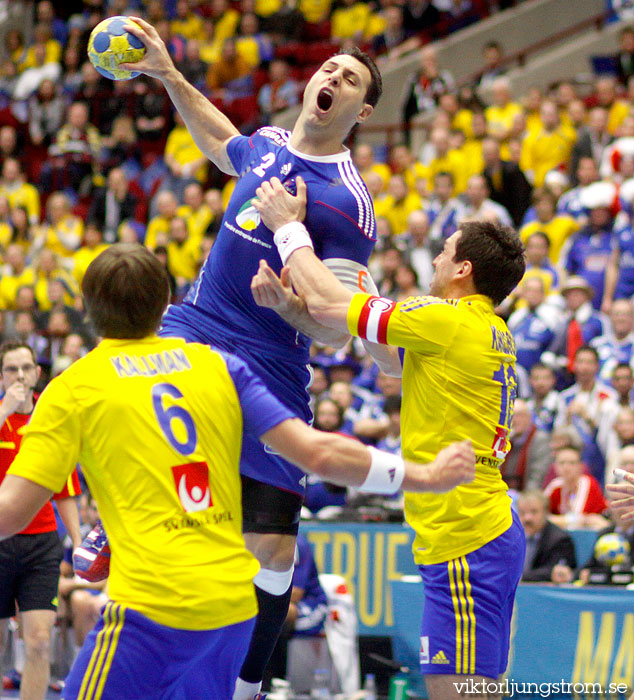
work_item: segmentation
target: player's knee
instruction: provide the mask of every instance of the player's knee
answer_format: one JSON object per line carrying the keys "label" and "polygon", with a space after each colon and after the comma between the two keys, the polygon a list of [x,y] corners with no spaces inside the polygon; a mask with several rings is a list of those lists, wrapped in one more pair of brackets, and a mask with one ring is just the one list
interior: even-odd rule
{"label": "player's knee", "polygon": [[280,596],[287,592],[291,585],[294,567],[292,566],[287,571],[274,571],[263,567],[254,578],[254,584],[263,591],[275,596]]}
{"label": "player's knee", "polygon": [[286,571],[292,567],[294,562],[295,548],[295,537],[290,535],[251,533],[245,533],[245,541],[248,548],[258,560],[261,566],[272,571],[282,572]]}

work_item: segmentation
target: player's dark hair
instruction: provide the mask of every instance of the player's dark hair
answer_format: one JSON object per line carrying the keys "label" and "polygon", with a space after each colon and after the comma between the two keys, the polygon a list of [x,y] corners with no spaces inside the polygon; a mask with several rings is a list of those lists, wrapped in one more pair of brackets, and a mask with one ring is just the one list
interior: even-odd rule
{"label": "player's dark hair", "polygon": [[482,221],[472,221],[461,224],[460,229],[462,233],[456,245],[454,261],[459,262],[467,260],[472,264],[474,285],[477,292],[491,298],[495,306],[500,304],[504,299],[518,284],[524,275],[525,267],[524,247],[517,232],[509,227]]}
{"label": "player's dark hair", "polygon": [[37,357],[33,348],[26,343],[18,340],[7,340],[0,345],[0,374],[3,370],[3,366],[4,356],[9,352],[23,348],[27,349],[30,353],[35,364],[37,365]]}
{"label": "player's dark hair", "polygon": [[99,334],[107,338],[134,339],[142,338],[156,331],[169,299],[169,282],[167,272],[156,256],[139,243],[119,243],[109,247],[90,264],[83,279],[82,288],[86,308],[89,316]]}
{"label": "player's dark hair", "polygon": [[383,87],[381,74],[375,62],[369,55],[362,51],[358,47],[354,46],[339,52],[334,55],[347,55],[351,56],[368,68],[371,76],[371,80],[366,92],[365,101],[373,107],[377,104],[382,94]]}
{"label": "player's dark hair", "polygon": [[625,362],[619,362],[614,368],[612,375],[613,377],[617,370],[624,369],[628,370],[629,374],[634,374],[634,371],[630,364],[629,364]]}

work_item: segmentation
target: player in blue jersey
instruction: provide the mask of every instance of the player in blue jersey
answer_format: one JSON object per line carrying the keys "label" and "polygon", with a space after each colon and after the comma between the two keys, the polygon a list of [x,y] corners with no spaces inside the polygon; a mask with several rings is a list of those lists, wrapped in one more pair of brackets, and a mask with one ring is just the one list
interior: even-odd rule
{"label": "player in blue jersey", "polygon": [[[133,68],[161,80],[199,148],[224,172],[239,177],[210,256],[183,305],[168,309],[161,332],[212,345],[241,356],[283,403],[306,421],[310,419],[307,388],[311,376],[307,366],[310,338],[331,345],[342,345],[348,338],[313,321],[301,301],[281,317],[255,304],[249,286],[262,258],[279,274],[282,265],[270,230],[265,227],[253,202],[258,186],[275,175],[294,193],[298,176],[307,184],[308,202],[306,219],[318,254],[343,282],[356,289],[371,290],[366,264],[376,239],[372,201],[343,141],[353,127],[369,118],[381,92],[381,76],[371,59],[356,49],[340,53],[325,62],[306,85],[302,110],[292,132],[265,126],[249,137],[241,136],[235,126],[177,71],[155,29],[142,19],[132,18],[141,26],[126,25],[146,46],[146,56]],[[234,700],[250,700],[259,693],[263,672],[285,618],[290,598],[294,551],[305,478],[301,471],[245,434],[242,457],[244,528],[247,544],[263,566],[256,580],[260,612],[250,649],[240,674]]]}

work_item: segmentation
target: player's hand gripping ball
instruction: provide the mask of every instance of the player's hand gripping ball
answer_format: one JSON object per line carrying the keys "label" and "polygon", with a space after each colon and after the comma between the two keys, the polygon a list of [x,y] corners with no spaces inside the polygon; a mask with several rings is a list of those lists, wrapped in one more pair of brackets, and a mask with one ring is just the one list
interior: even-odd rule
{"label": "player's hand gripping ball", "polygon": [[630,548],[628,541],[618,533],[615,532],[602,535],[595,544],[594,553],[596,559],[602,564],[606,566],[613,566],[627,564],[629,560]]}
{"label": "player's hand gripping ball", "polygon": [[138,76],[140,72],[118,69],[119,64],[139,62],[144,56],[146,51],[144,44],[136,37],[124,29],[125,24],[133,24],[127,16],[113,16],[102,21],[92,30],[88,44],[88,56],[91,63],[102,76],[114,80],[127,80]]}

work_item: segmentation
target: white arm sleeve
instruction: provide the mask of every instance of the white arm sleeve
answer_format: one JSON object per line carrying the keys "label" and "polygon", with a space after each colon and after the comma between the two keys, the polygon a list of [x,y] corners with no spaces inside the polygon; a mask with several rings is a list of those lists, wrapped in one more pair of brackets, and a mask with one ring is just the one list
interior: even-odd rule
{"label": "white arm sleeve", "polygon": [[356,262],[342,258],[330,258],[323,260],[324,265],[330,270],[345,287],[355,292],[363,292],[375,295],[379,294],[378,290],[369,272],[367,267]]}

